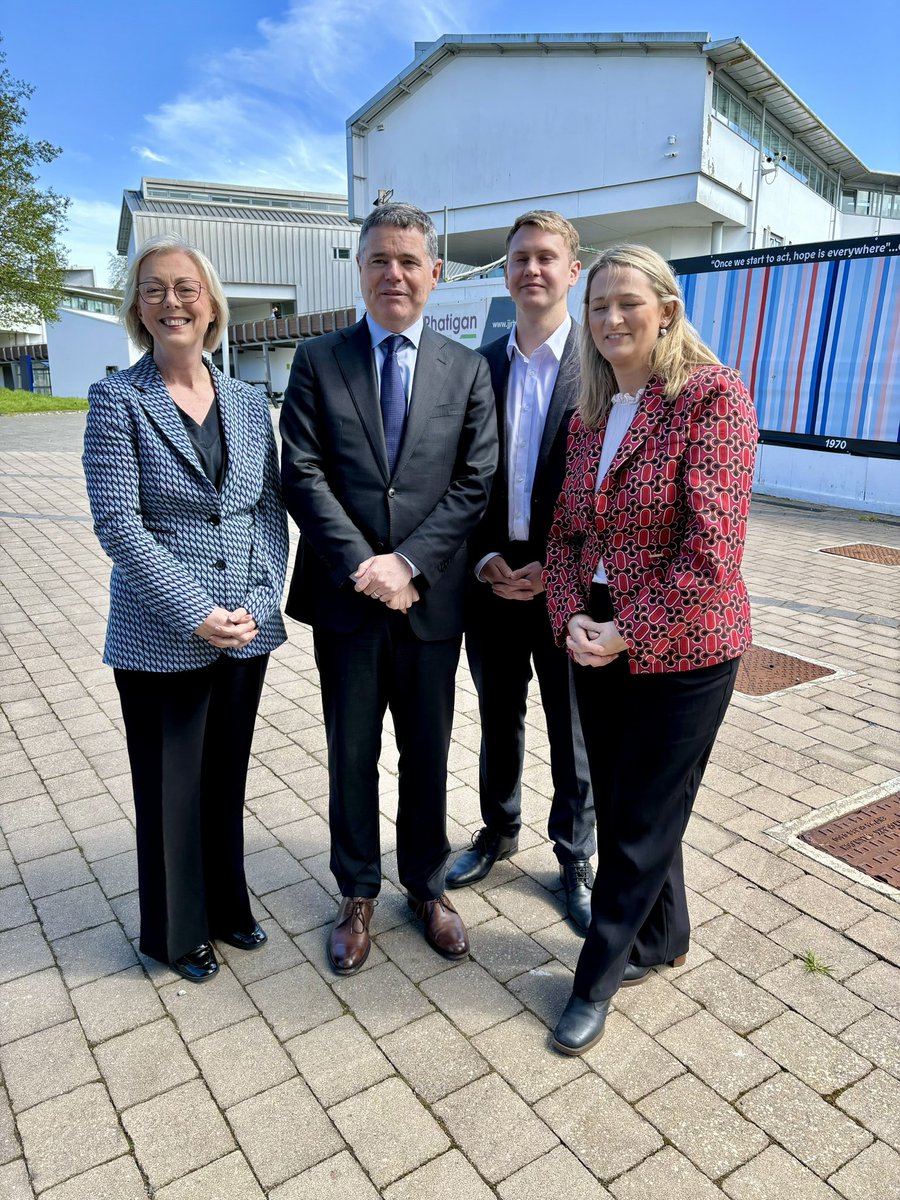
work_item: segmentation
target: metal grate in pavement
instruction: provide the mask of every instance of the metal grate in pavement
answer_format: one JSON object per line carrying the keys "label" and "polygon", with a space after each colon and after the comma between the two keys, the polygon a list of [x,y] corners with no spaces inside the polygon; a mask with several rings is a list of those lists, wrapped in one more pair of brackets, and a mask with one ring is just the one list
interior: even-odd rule
{"label": "metal grate in pavement", "polygon": [[800,833],[801,840],[862,872],[871,878],[900,889],[900,792],[895,792],[816,828]]}
{"label": "metal grate in pavement", "polygon": [[900,550],[892,547],[878,544],[857,543],[827,548],[822,548],[821,552],[884,565],[900,565]]}
{"label": "metal grate in pavement", "polygon": [[751,696],[762,696],[835,673],[831,668],[791,656],[763,646],[752,645],[742,658],[739,667],[735,686],[738,691]]}

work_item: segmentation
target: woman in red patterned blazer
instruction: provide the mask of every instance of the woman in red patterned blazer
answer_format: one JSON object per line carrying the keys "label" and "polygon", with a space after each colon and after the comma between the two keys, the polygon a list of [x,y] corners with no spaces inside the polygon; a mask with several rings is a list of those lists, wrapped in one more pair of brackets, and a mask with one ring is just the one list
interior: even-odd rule
{"label": "woman in red patterned blazer", "polygon": [[623,245],[601,252],[587,278],[581,339],[582,398],[570,425],[566,476],[550,535],[544,579],[554,633],[573,658],[577,700],[589,756],[600,844],[590,928],[575,973],[573,993],[553,1034],[553,1045],[564,1053],[581,1054],[601,1038],[610,1001],[619,986],[639,984],[659,965],[680,965],[688,949],[689,931],[680,843],[701,778],[732,692],[739,658],[751,641],[749,602],[740,569],[751,490],[757,430],[752,400],[736,372],[721,365],[688,324],[677,282],[666,262],[647,246]]}

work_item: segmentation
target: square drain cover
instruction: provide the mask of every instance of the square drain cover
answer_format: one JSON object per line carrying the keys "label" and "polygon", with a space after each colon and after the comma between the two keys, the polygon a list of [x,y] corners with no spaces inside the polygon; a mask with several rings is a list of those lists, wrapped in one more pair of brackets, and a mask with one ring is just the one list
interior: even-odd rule
{"label": "square drain cover", "polygon": [[819,827],[800,833],[799,838],[811,846],[836,858],[875,880],[900,888],[900,793],[894,793],[837,818]]}
{"label": "square drain cover", "polygon": [[900,550],[892,547],[878,544],[858,543],[828,548],[823,548],[821,552],[884,565],[900,565]]}
{"label": "square drain cover", "polygon": [[833,675],[834,671],[830,668],[754,644],[745,653],[740,662],[735,686],[738,691],[751,696],[763,696],[823,677]]}

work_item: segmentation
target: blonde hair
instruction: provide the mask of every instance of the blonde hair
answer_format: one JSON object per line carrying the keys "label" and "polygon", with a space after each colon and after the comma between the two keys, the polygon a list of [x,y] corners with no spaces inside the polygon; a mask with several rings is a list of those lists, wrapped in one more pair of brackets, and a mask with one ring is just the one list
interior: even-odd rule
{"label": "blonde hair", "polygon": [[607,268],[612,279],[623,269],[630,268],[642,272],[661,304],[674,304],[673,316],[667,325],[667,334],[658,338],[650,353],[650,372],[664,381],[666,397],[674,397],[682,391],[692,370],[700,364],[719,364],[720,360],[702,341],[685,316],[684,302],[674,274],[667,262],[652,248],[638,244],[620,244],[601,251],[588,272],[583,301],[583,319],[579,342],[581,373],[579,412],[585,424],[595,430],[611,408],[611,399],[619,390],[613,369],[597,348],[590,329],[589,314],[591,287],[598,272]]}
{"label": "blonde hair", "polygon": [[155,253],[175,252],[185,253],[192,261],[200,274],[200,281],[207,290],[213,310],[213,317],[204,337],[203,348],[212,352],[219,346],[223,331],[227,327],[229,316],[228,302],[217,273],[211,262],[204,253],[175,234],[165,233],[151,237],[141,245],[128,270],[119,316],[131,340],[143,349],[153,351],[153,337],[140,319],[138,308],[139,297],[138,286],[140,271],[144,261]]}
{"label": "blonde hair", "polygon": [[559,235],[563,240],[569,253],[570,263],[578,259],[579,243],[579,234],[573,225],[558,212],[551,210],[531,210],[517,217],[506,238],[506,250],[508,255],[510,245],[514,237],[523,226],[530,225],[546,232]]}

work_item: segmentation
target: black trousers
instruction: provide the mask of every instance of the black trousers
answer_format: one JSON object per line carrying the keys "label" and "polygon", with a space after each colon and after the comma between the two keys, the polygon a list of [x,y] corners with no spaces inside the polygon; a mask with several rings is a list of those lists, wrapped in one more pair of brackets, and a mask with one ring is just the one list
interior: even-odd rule
{"label": "black trousers", "polygon": [[[716,736],[732,694],[739,659],[699,669],[661,674],[631,675],[624,654],[605,668],[574,667],[575,688],[588,752],[599,829],[598,866],[592,897],[592,921],[575,972],[574,993],[582,999],[601,1002],[618,990],[627,961],[647,966],[665,963],[687,952],[690,930],[682,867],[681,842]],[[595,620],[613,619],[607,588],[594,586],[590,601]]]}
{"label": "black trousers", "polygon": [[243,809],[248,766],[255,720],[269,656],[238,660],[222,655],[214,664],[197,670],[161,673],[116,669],[115,676],[124,718],[135,801],[142,953],[166,963],[175,960],[219,933],[249,929],[253,923],[243,864]]}
{"label": "black trousers", "polygon": [[415,637],[407,617],[373,601],[373,613],[358,629],[347,634],[314,627],[314,646],[319,671],[328,750],[330,796],[331,868],[343,896],[376,897],[381,887],[378,767],[385,711],[390,708],[399,755],[396,832],[399,880],[419,900],[435,899],[443,892],[450,847],[446,832],[446,793],[447,763],[453,716],[455,676],[461,643],[460,637],[428,642]]}
{"label": "black trousers", "polygon": [[[560,863],[589,859],[595,850],[595,815],[584,743],[573,696],[568,655],[554,643],[543,594],[529,601],[513,601],[496,597],[487,585],[480,584],[473,598],[466,630],[466,653],[478,694],[482,734],[480,753],[479,788],[482,822],[491,831],[508,837],[517,834],[521,826],[521,783],[525,746],[525,723],[528,685],[532,678],[532,665],[537,675],[548,732],[553,790],[548,818],[548,834]],[[512,556],[506,559],[514,569],[521,565]]]}

